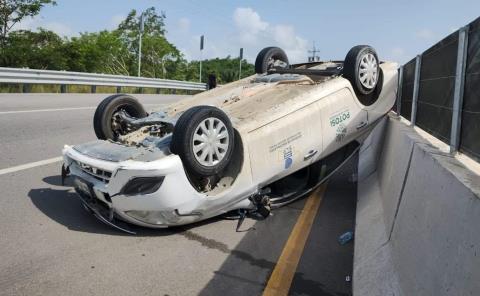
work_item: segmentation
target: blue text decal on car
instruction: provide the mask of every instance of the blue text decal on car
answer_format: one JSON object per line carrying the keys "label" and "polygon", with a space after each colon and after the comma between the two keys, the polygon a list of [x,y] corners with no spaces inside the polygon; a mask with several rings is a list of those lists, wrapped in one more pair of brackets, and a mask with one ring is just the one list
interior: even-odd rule
{"label": "blue text decal on car", "polygon": [[285,165],[285,169],[286,169],[290,168],[293,162],[293,154],[292,147],[290,146],[286,148],[285,148],[283,152],[284,156]]}

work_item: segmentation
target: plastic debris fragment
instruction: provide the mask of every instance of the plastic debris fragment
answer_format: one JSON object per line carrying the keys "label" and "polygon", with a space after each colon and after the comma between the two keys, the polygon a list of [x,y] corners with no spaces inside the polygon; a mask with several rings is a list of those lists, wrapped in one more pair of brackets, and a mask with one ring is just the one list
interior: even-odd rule
{"label": "plastic debris fragment", "polygon": [[353,233],[352,231],[348,231],[339,236],[338,241],[341,245],[344,245],[353,239]]}

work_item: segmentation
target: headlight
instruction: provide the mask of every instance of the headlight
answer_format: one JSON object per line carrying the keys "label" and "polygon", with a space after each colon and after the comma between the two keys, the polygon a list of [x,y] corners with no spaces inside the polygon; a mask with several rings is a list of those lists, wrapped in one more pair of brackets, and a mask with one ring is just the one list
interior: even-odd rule
{"label": "headlight", "polygon": [[157,177],[137,177],[130,180],[127,183],[121,190],[121,194],[126,195],[132,195],[149,194],[155,192],[159,189],[163,182],[165,176],[159,176]]}

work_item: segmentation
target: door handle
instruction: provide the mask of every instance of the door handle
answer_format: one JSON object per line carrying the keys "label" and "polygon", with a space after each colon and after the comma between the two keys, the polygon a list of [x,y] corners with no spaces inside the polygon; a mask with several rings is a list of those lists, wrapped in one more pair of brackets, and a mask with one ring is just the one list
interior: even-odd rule
{"label": "door handle", "polygon": [[318,151],[316,150],[310,150],[304,157],[304,161],[308,160],[314,156],[315,156]]}
{"label": "door handle", "polygon": [[367,121],[362,121],[361,123],[356,126],[357,131],[358,130],[366,126],[368,123]]}

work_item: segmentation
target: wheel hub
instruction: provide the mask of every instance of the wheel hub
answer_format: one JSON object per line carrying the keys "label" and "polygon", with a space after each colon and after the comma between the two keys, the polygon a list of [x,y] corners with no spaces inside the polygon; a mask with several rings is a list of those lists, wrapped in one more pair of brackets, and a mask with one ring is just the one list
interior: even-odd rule
{"label": "wheel hub", "polygon": [[368,89],[372,89],[376,86],[378,74],[378,65],[377,60],[372,53],[368,53],[362,57],[360,62],[359,77],[360,82],[364,87]]}
{"label": "wheel hub", "polygon": [[195,130],[192,142],[193,151],[196,159],[201,165],[209,167],[216,165],[225,157],[228,147],[229,134],[225,124],[217,118],[213,117],[209,117],[202,121]]}

